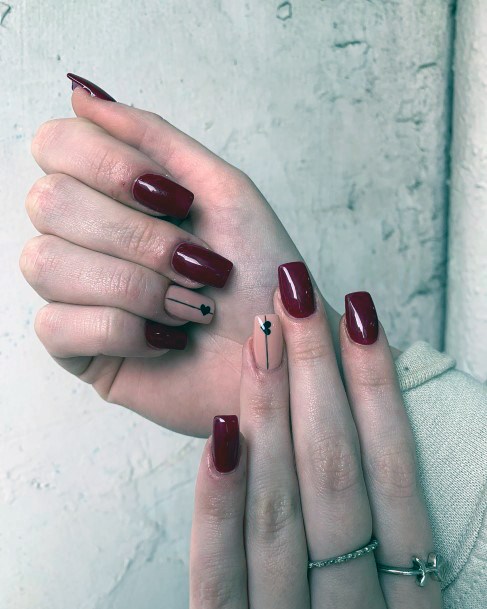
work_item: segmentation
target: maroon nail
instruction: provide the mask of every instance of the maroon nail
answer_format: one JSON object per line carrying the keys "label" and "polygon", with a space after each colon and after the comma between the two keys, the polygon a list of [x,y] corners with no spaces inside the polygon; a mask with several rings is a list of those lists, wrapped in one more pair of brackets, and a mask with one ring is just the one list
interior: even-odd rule
{"label": "maroon nail", "polygon": [[175,327],[167,326],[150,320],[146,320],[145,327],[145,337],[148,345],[156,349],[168,349],[181,350],[185,349],[187,342],[187,335],[182,331]]}
{"label": "maroon nail", "polygon": [[233,267],[233,263],[216,253],[208,249],[192,243],[186,242],[179,245],[172,255],[172,265],[175,271],[188,278],[200,283],[219,288],[224,286]]}
{"label": "maroon nail", "polygon": [[220,415],[213,418],[213,433],[212,452],[215,468],[220,472],[225,473],[234,470],[237,464],[239,448],[239,428],[238,417],[235,415]]}
{"label": "maroon nail", "polygon": [[74,90],[77,86],[81,86],[86,90],[93,96],[100,99],[109,101],[116,102],[116,100],[103,90],[95,84],[88,80],[82,77],[76,75],[72,73],[68,73],[67,76],[72,82],[72,90]]}
{"label": "maroon nail", "polygon": [[354,342],[365,345],[373,344],[377,340],[378,334],[378,320],[376,310],[371,295],[367,292],[356,292],[345,295],[346,322],[349,335]]}
{"label": "maroon nail", "polygon": [[315,310],[315,305],[314,292],[309,274],[305,264],[301,262],[291,262],[280,265],[278,269],[279,286],[282,302],[288,313],[292,316],[298,318],[305,318],[311,315]]}
{"label": "maroon nail", "polygon": [[175,217],[184,219],[187,215],[194,199],[194,194],[185,188],[163,176],[158,174],[147,173],[137,178],[133,185],[132,192],[134,199],[143,205],[155,211]]}

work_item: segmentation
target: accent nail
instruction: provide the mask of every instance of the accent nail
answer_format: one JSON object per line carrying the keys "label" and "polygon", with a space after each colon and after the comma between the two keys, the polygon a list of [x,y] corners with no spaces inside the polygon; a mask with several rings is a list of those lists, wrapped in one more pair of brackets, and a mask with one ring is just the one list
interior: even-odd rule
{"label": "accent nail", "polygon": [[72,73],[68,73],[67,76],[72,82],[72,91],[78,86],[82,87],[89,92],[91,96],[104,100],[109,101],[116,102],[116,100],[103,90],[95,84],[88,80],[82,77],[76,75]]}
{"label": "accent nail", "polygon": [[306,265],[302,262],[291,262],[280,265],[278,269],[279,285],[281,297],[284,307],[291,316],[298,318],[305,318],[311,315],[315,310],[315,303],[313,287],[311,281]]}
{"label": "accent nail", "polygon": [[254,319],[253,346],[255,360],[258,367],[264,370],[271,370],[277,368],[281,364],[283,348],[283,338],[281,325],[279,317],[274,314],[267,314],[265,315],[257,315]]}
{"label": "accent nail", "polygon": [[184,350],[187,344],[187,336],[184,332],[177,328],[164,325],[160,323],[149,320],[146,320],[145,325],[145,337],[149,346],[156,349],[163,349]]}
{"label": "accent nail", "polygon": [[196,291],[193,291],[179,286],[171,285],[166,292],[165,301],[165,308],[166,312],[180,319],[204,324],[208,324],[212,321],[215,310],[215,303],[212,299],[207,297]]}
{"label": "accent nail", "polygon": [[370,293],[366,292],[356,292],[345,295],[346,323],[349,336],[354,342],[365,345],[373,344],[377,340],[378,334],[378,319],[375,307]]}
{"label": "accent nail", "polygon": [[238,417],[235,415],[219,415],[214,417],[213,422],[213,430],[212,453],[214,464],[218,472],[225,473],[230,472],[235,469],[237,464],[239,448],[239,428]]}
{"label": "accent nail", "polygon": [[178,218],[186,218],[194,199],[194,194],[185,188],[163,176],[158,174],[148,173],[140,176],[135,180],[132,188],[132,192],[134,199],[144,206],[161,213],[169,215]]}
{"label": "accent nail", "polygon": [[174,270],[184,276],[197,282],[211,286],[220,288],[224,286],[233,267],[233,263],[216,253],[208,249],[192,243],[187,242],[179,245],[172,255],[172,266]]}

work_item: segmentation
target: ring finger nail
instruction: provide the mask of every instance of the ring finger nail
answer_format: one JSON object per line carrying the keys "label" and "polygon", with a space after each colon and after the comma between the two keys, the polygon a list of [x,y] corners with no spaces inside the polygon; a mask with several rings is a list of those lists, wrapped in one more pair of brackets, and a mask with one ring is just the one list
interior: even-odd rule
{"label": "ring finger nail", "polygon": [[346,321],[347,328],[350,337],[354,342],[365,345],[373,344],[377,340],[378,334],[378,320],[376,310],[371,295],[367,292],[356,292],[345,295]]}
{"label": "ring finger nail", "polygon": [[149,346],[156,349],[166,349],[181,350],[185,349],[187,342],[187,335],[182,331],[176,328],[164,325],[160,323],[149,320],[146,320],[145,327],[145,337]]}
{"label": "ring finger nail", "polygon": [[197,282],[211,286],[220,288],[224,286],[233,267],[233,263],[216,253],[206,248],[192,243],[187,242],[180,244],[174,252],[172,258],[172,266],[174,270],[184,276]]}
{"label": "ring finger nail", "polygon": [[158,174],[149,173],[139,176],[135,181],[132,188],[132,193],[135,200],[147,207],[158,212],[178,218],[186,218],[194,199],[194,194],[185,188],[163,176]]}
{"label": "ring finger nail", "polygon": [[283,340],[281,324],[278,316],[274,314],[267,315],[257,315],[254,320],[253,344],[255,360],[258,367],[265,370],[271,370],[277,368],[282,362]]}
{"label": "ring finger nail", "polygon": [[310,277],[307,269],[304,263],[297,261],[280,265],[278,269],[278,275],[280,292],[282,301],[285,308],[290,315],[297,318],[305,318],[311,315],[315,310],[315,303],[313,289]]}
{"label": "ring finger nail", "polygon": [[166,292],[165,303],[165,309],[167,313],[180,319],[204,324],[208,324],[212,321],[215,310],[215,303],[212,299],[205,296],[198,292],[186,289],[175,285],[171,285]]}

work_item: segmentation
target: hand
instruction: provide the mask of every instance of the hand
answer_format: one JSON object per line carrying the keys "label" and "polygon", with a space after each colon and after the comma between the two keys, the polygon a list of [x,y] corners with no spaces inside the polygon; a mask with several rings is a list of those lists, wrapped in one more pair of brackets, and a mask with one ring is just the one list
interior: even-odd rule
{"label": "hand", "polygon": [[[241,349],[249,330],[247,321],[262,310],[269,310],[277,280],[277,264],[301,258],[297,249],[265,199],[248,177],[155,114],[124,105],[91,97],[80,87],[73,92],[72,103],[78,118],[53,120],[43,124],[35,136],[32,147],[34,157],[46,174],[33,185],[25,202],[31,220],[42,235],[27,242],[19,262],[26,279],[49,304],[40,310],[35,323],[35,330],[51,355],[65,368],[90,384],[108,401],[121,404],[166,427],[186,434],[208,436],[211,416],[220,411],[238,413]],[[186,320],[175,302],[167,299],[170,284],[193,290],[207,283],[207,276],[199,283],[176,271],[170,261],[174,250],[183,241],[206,246],[233,262],[234,268],[224,289],[207,288],[197,292],[184,291],[186,297],[205,295],[201,302],[215,307],[212,323],[187,326],[188,344],[184,352],[153,349],[145,340],[146,318],[164,325],[169,347],[184,347],[185,337],[177,326]],[[153,216],[157,213],[133,199],[131,187],[137,177],[148,172],[166,175],[195,195],[189,218],[179,226]],[[187,210],[188,198],[182,205]]]}
{"label": "hand", "polygon": [[[346,387],[342,384],[322,301],[316,293],[316,312],[303,319],[290,317],[278,292],[273,303],[277,315],[260,316],[255,325],[253,338],[244,345],[243,353],[239,435],[237,417],[215,416],[213,436],[206,442],[197,478],[190,558],[190,609],[232,608],[301,609],[366,609],[441,608],[440,584],[427,575],[424,588],[416,585],[415,578],[378,572],[377,564],[411,567],[411,556],[425,558],[433,548],[432,534],[417,477],[414,442],[396,378],[395,369],[382,325],[378,324],[373,303],[366,292],[347,296],[347,316],[340,321],[340,340]],[[365,546],[375,536],[380,546],[373,552],[340,564],[307,570],[308,560],[316,561],[342,555]],[[282,325],[287,354],[279,364],[282,347],[279,319]]]}

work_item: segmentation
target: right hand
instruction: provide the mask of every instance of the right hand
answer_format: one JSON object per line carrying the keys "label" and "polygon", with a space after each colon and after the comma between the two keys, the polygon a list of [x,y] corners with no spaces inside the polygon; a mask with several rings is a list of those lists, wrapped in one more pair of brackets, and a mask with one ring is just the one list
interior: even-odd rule
{"label": "right hand", "polygon": [[[47,175],[39,179],[27,194],[26,206],[31,220],[41,235],[26,243],[19,262],[24,276],[36,291],[49,302],[36,316],[35,330],[50,354],[65,368],[93,386],[104,399],[125,406],[166,427],[188,435],[209,436],[208,421],[219,411],[238,414],[241,350],[249,330],[247,321],[263,310],[269,310],[277,280],[276,268],[282,263],[300,259],[299,252],[262,194],[247,176],[154,113],[91,97],[79,87],[73,91],[72,102],[77,118],[51,120],[40,126],[32,145],[33,156]],[[192,290],[202,285],[175,272],[170,263],[173,250],[183,241],[206,245],[235,264],[225,289],[204,288],[205,295],[216,300],[216,316],[210,325],[194,324],[187,328],[189,342],[185,351],[156,351],[143,338],[146,319],[173,326],[185,323],[164,311],[165,292],[172,283]],[[180,227],[160,219],[133,199],[130,188],[135,179],[146,171],[166,175],[196,195],[189,217]]]}

